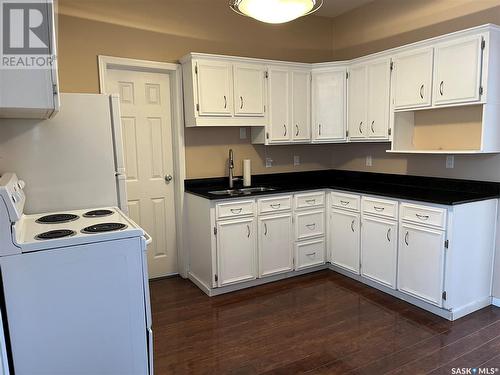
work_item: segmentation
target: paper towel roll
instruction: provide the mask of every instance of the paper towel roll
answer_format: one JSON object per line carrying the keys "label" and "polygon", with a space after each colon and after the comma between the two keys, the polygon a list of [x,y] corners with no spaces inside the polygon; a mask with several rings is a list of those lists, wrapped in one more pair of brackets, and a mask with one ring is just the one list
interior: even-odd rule
{"label": "paper towel roll", "polygon": [[246,187],[250,187],[251,185],[251,161],[252,160],[247,159],[243,160],[243,186]]}

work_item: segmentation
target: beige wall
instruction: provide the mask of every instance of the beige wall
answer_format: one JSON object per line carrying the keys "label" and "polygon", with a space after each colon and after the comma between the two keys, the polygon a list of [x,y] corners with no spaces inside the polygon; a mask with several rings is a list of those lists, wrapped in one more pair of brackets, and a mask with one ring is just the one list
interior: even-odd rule
{"label": "beige wall", "polygon": [[[99,91],[98,80],[97,55],[106,55],[169,62],[175,62],[188,52],[201,52],[305,62],[327,61],[332,59],[332,24],[330,19],[318,17],[302,19],[286,25],[266,25],[231,12],[225,0],[59,0],[59,56],[61,88],[63,92],[76,92],[95,93]],[[186,129],[186,155],[187,177],[199,177],[222,176],[227,174],[225,167],[229,147],[233,147],[237,160],[237,174],[243,157],[252,159],[254,173],[264,173],[329,168],[331,161],[328,147],[300,146],[287,146],[268,148],[250,145],[250,130],[246,140],[239,140],[239,129],[218,128],[202,129]],[[273,168],[265,168],[265,152],[274,160]],[[293,167],[293,155],[301,155],[302,163],[300,167]]]}

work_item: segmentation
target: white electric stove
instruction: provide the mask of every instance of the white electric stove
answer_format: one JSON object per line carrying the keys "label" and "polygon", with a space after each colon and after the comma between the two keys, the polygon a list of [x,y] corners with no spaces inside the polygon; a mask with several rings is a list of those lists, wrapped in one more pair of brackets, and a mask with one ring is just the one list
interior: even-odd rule
{"label": "white electric stove", "polygon": [[152,337],[146,251],[149,238],[145,232],[117,208],[112,207],[28,215],[23,212],[25,201],[24,184],[13,172],[0,175],[0,267],[4,301],[0,303],[5,332],[5,341],[1,343],[3,366],[18,375],[47,374],[110,374],[152,374]]}

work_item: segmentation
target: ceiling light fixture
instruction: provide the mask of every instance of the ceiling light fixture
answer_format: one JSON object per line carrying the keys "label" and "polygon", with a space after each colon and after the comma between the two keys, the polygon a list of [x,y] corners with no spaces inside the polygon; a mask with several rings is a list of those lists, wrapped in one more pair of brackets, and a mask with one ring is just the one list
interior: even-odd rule
{"label": "ceiling light fixture", "polygon": [[288,22],[312,13],[316,11],[322,6],[324,0],[230,0],[230,8],[239,14],[253,18],[262,22],[276,24]]}

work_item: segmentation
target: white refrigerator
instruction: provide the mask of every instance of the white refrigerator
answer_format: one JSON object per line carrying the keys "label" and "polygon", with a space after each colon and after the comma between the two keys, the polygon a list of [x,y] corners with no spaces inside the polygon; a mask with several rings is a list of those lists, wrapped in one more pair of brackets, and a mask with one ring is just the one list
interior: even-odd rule
{"label": "white refrigerator", "polygon": [[52,211],[114,206],[127,213],[126,181],[124,164],[118,95],[90,94],[61,94],[61,111],[52,119],[45,120],[27,119],[0,119],[0,174],[14,170],[20,178],[26,181],[26,194],[28,198],[25,209],[26,213],[36,213]]}

